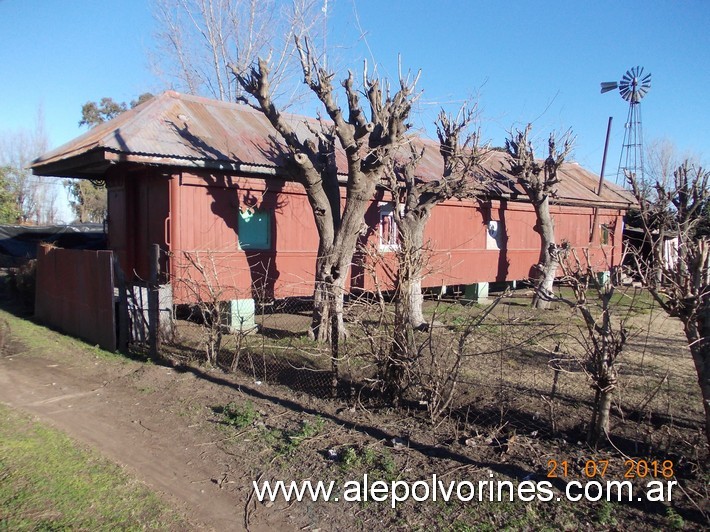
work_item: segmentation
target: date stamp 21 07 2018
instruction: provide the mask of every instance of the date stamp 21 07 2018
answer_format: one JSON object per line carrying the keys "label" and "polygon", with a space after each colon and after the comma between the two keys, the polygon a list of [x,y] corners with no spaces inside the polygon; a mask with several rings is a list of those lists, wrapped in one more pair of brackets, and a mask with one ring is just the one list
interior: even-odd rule
{"label": "date stamp 21 07 2018", "polygon": [[565,460],[550,459],[547,463],[547,478],[559,478],[566,479],[572,477],[577,477],[589,479],[610,477],[618,475],[625,479],[671,479],[675,475],[673,462],[669,460],[655,460],[649,461],[642,459],[637,460],[627,459],[623,461],[623,466],[619,467],[609,459],[603,459],[587,460],[582,467],[576,467]]}

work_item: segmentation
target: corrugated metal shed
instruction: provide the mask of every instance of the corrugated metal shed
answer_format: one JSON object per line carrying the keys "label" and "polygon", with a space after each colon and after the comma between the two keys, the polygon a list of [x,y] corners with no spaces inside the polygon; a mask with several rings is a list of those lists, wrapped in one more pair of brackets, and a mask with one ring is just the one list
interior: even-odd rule
{"label": "corrugated metal shed", "polygon": [[[117,117],[92,129],[83,135],[41,156],[31,166],[36,175],[68,177],[100,178],[111,165],[121,162],[194,168],[210,168],[249,173],[281,173],[284,146],[276,140],[276,133],[262,113],[247,106],[217,101],[168,91]],[[595,194],[599,177],[575,163],[567,163],[562,168],[556,203],[591,205],[625,208],[634,201],[627,191],[606,182],[599,197]],[[523,200],[526,194],[507,172],[506,154],[493,151],[486,163],[486,171],[496,179],[493,194]],[[416,139],[427,149],[416,171],[425,179],[432,179],[439,175],[443,166],[438,144],[433,141]],[[299,135],[305,139],[311,135],[306,124],[318,127],[316,120],[294,115],[285,115]],[[337,154],[338,168],[346,169],[345,161],[342,152]]]}

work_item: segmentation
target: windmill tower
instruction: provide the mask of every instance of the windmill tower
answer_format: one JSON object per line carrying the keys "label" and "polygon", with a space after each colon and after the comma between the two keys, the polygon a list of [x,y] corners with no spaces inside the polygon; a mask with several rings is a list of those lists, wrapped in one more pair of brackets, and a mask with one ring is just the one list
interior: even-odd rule
{"label": "windmill tower", "polygon": [[601,93],[605,93],[618,88],[623,99],[629,102],[629,109],[625,129],[623,144],[615,183],[623,185],[626,183],[626,173],[634,174],[643,179],[644,173],[642,124],[640,104],[641,100],[650,90],[651,74],[643,75],[644,68],[636,66],[627,71],[619,82],[601,82]]}

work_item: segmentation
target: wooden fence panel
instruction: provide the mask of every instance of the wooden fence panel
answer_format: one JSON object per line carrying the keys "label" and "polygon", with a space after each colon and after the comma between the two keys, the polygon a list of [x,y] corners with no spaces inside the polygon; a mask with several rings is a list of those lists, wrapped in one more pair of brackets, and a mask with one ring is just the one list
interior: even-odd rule
{"label": "wooden fence panel", "polygon": [[110,351],[116,351],[116,334],[112,252],[63,249],[41,244],[38,249],[35,306],[35,315],[38,320],[65,333],[76,336]]}

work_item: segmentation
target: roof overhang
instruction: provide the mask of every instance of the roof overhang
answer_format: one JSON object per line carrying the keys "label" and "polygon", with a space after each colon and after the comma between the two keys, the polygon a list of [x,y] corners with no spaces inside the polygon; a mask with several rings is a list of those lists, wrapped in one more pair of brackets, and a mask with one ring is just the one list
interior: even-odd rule
{"label": "roof overhang", "polygon": [[64,158],[45,162],[36,162],[30,166],[34,175],[43,176],[64,177],[94,179],[102,179],[105,173],[112,164],[112,162],[106,158],[105,150],[101,148],[95,148],[88,151]]}
{"label": "roof overhang", "polygon": [[[280,167],[250,164],[227,160],[201,159],[165,156],[156,154],[125,153],[98,147],[89,151],[75,155],[59,159],[47,161],[36,161],[31,167],[34,175],[82,179],[103,180],[109,167],[124,163],[137,165],[169,167],[179,169],[193,169],[231,172],[246,175],[273,176],[286,177],[284,171]],[[347,176],[339,175],[341,182],[345,183]]]}

